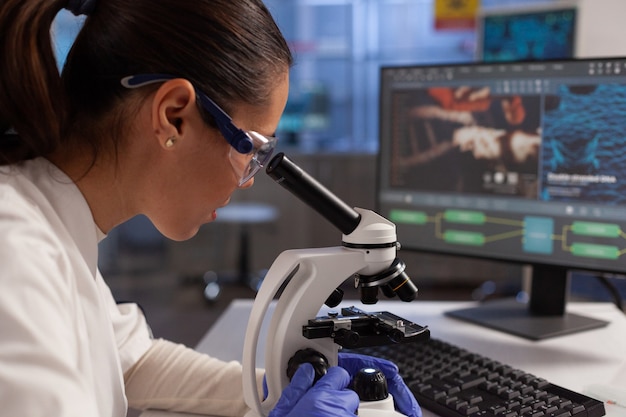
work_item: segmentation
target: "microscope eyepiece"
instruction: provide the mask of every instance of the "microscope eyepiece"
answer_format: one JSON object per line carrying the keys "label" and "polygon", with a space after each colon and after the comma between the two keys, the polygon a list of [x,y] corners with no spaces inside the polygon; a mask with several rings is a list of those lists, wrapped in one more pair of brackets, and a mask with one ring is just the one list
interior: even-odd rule
{"label": "microscope eyepiece", "polygon": [[347,235],[354,231],[359,224],[361,220],[360,214],[340,199],[281,152],[272,158],[266,169],[266,173],[279,184],[285,188],[323,216],[335,226],[343,233]]}

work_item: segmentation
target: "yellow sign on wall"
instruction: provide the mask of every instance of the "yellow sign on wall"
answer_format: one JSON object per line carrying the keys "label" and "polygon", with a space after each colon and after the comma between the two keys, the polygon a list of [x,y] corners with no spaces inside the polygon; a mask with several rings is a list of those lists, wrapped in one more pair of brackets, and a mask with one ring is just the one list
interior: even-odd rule
{"label": "yellow sign on wall", "polygon": [[474,29],[476,24],[476,17],[480,4],[480,0],[434,0],[435,28],[439,30],[455,30],[466,29],[464,30]]}

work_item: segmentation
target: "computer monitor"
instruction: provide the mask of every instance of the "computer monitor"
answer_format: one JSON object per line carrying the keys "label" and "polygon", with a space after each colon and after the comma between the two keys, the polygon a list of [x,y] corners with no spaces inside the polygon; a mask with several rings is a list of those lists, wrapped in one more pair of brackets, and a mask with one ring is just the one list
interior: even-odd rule
{"label": "computer monitor", "polygon": [[523,60],[570,59],[575,57],[575,47],[577,23],[577,7],[570,5],[548,5],[519,8],[484,9],[477,17],[477,60],[485,62],[497,62]]}
{"label": "computer monitor", "polygon": [[450,314],[533,339],[539,339],[600,326],[607,323],[565,313],[569,273],[574,270],[626,273],[626,58],[536,62],[382,67],[380,82],[380,143],[377,176],[377,207],[380,213],[395,223],[402,249],[503,261],[532,266],[532,287],[528,304],[492,303]]}

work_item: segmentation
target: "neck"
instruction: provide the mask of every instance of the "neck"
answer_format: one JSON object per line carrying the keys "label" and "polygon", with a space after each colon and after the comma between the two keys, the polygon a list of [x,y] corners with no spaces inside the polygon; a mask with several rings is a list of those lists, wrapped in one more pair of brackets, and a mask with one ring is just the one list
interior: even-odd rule
{"label": "neck", "polygon": [[129,193],[121,172],[118,168],[118,164],[114,161],[105,162],[101,156],[94,161],[90,152],[77,152],[72,155],[51,155],[48,159],[66,174],[78,187],[88,204],[95,222],[102,232],[107,233],[114,227],[122,223],[137,214],[133,211],[131,202],[127,197],[133,193]]}

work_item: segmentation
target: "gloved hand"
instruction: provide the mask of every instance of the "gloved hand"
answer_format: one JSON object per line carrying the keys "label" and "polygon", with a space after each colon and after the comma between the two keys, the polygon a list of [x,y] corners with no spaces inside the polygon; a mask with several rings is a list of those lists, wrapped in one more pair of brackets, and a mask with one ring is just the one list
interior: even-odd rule
{"label": "gloved hand", "polygon": [[342,417],[347,416],[354,417],[359,404],[358,394],[347,388],[351,378],[345,370],[339,367],[331,367],[326,374],[313,385],[315,373],[311,364],[303,363],[297,370],[288,386],[284,389],[280,398],[275,407],[269,412],[269,417]]}
{"label": "gloved hand", "polygon": [[398,373],[398,367],[392,362],[387,360],[359,354],[340,352],[338,356],[338,365],[347,370],[349,374],[353,377],[363,368],[369,367],[378,369],[383,372],[387,380],[389,393],[393,396],[395,407],[399,412],[410,417],[422,417],[422,412],[414,396],[404,382],[402,378]]}

